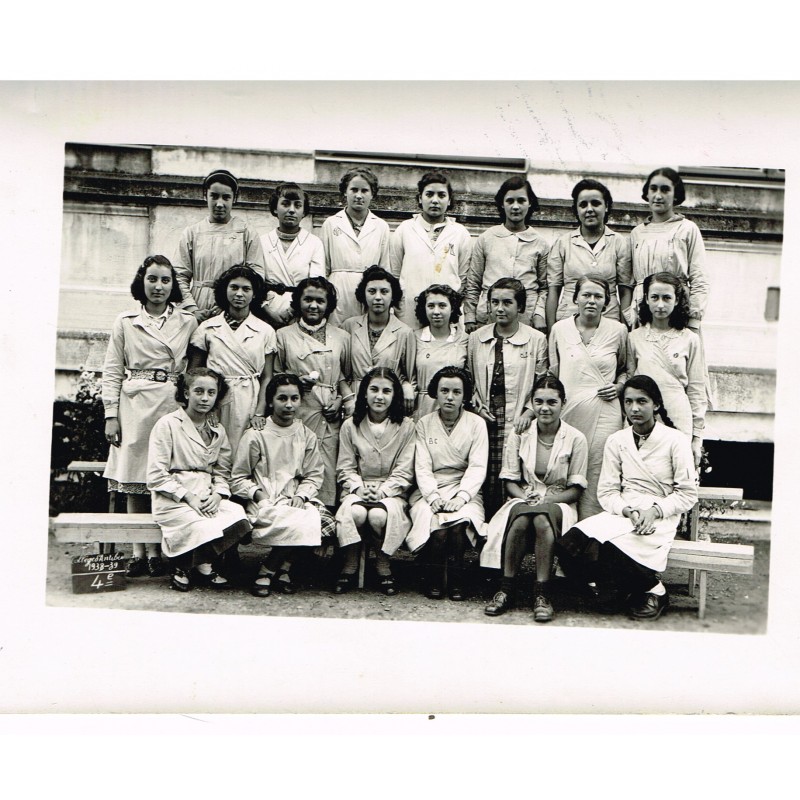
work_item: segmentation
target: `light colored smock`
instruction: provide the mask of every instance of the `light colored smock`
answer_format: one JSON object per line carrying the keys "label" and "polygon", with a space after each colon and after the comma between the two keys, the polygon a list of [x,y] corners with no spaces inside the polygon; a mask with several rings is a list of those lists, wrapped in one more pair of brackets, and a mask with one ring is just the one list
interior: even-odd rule
{"label": "light colored smock", "polygon": [[414,414],[415,421],[439,408],[436,401],[428,396],[427,390],[430,381],[439,370],[446,366],[466,367],[469,336],[456,324],[451,324],[449,337],[443,341],[437,340],[432,336],[429,325],[416,331],[416,366],[417,404]]}
{"label": "light colored smock", "polygon": [[[422,417],[416,424],[415,468],[417,487],[410,497],[412,528],[406,540],[409,550],[416,552],[423,547],[430,537],[431,531],[467,521],[467,535],[472,545],[476,543],[476,535],[485,536],[485,519],[481,490],[485,480],[489,450],[488,434],[484,420],[475,414],[464,410],[450,434],[445,430],[438,411]],[[460,493],[467,502],[459,511],[434,514],[430,505],[437,497],[445,501],[451,499]]]}

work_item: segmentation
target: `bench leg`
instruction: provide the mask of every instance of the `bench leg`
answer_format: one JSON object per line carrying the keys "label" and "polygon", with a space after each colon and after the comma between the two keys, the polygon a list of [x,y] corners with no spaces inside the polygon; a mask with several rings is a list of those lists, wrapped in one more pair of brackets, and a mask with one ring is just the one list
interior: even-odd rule
{"label": "bench leg", "polygon": [[699,595],[698,618],[702,620],[705,616],[706,604],[707,582],[707,570],[700,570],[700,584]]}
{"label": "bench leg", "polygon": [[366,563],[368,551],[368,544],[363,540],[360,546],[361,548],[359,557],[358,578],[358,588],[363,590],[365,579]]}
{"label": "bench leg", "polygon": [[695,589],[697,585],[697,570],[691,569],[688,572],[688,596],[693,597],[695,593]]}

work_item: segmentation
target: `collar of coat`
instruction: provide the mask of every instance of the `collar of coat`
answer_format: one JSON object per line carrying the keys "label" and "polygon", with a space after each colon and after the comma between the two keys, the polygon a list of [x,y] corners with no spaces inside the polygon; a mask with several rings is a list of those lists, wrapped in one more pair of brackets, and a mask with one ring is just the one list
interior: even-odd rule
{"label": "collar of coat", "polygon": [[[269,325],[254,315],[251,311],[247,318],[243,321],[239,327],[246,327],[255,332],[263,330]],[[223,312],[207,320],[205,324],[207,328],[219,328],[227,325]]]}
{"label": "collar of coat", "polygon": [[[141,315],[146,314],[147,313],[143,305],[140,305],[139,309],[126,312],[123,312],[123,318],[134,318],[134,324],[138,324],[142,327],[148,327]],[[178,314],[182,315],[184,317],[195,317],[192,313],[181,308],[179,308],[171,304],[173,307],[173,312],[170,316],[170,318]],[[157,317],[153,319],[159,319]]]}
{"label": "collar of coat", "polygon": [[[604,226],[603,236],[606,237],[618,235],[614,231],[607,226]],[[580,226],[573,230],[571,234],[571,238],[576,238],[583,239],[581,232]]]}
{"label": "collar of coat", "polygon": [[645,225],[656,224],[665,224],[682,221],[686,217],[679,213],[674,213],[670,218],[660,223],[655,223],[651,215],[646,219],[644,223]]}
{"label": "collar of coat", "polygon": [[511,232],[502,224],[491,228],[486,231],[498,238],[504,238],[513,236],[518,238],[523,241],[531,242],[540,237],[539,235],[532,227],[528,226],[524,231],[518,232]]}
{"label": "collar of coat", "polygon": [[[519,323],[519,329],[510,337],[505,340],[514,345],[523,345],[529,342],[533,338],[534,330],[523,323]],[[477,333],[479,340],[484,343],[495,340],[494,329],[495,327],[494,322],[482,327]]]}

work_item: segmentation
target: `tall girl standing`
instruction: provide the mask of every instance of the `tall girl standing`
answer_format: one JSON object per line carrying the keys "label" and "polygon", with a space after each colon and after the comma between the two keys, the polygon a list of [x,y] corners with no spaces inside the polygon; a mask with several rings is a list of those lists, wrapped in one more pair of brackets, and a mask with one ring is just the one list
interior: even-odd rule
{"label": "tall girl standing", "polygon": [[390,264],[392,274],[399,278],[406,300],[398,316],[412,329],[417,327],[418,321],[415,312],[415,299],[430,284],[445,284],[459,291],[465,284],[472,251],[472,239],[468,230],[446,214],[455,204],[451,183],[447,175],[441,172],[427,172],[418,183],[418,201],[421,212],[402,222],[393,233],[390,243]]}
{"label": "tall girl standing", "polygon": [[339,189],[344,205],[344,209],[323,221],[320,233],[324,248],[326,267],[326,275],[337,290],[339,302],[330,322],[340,327],[345,320],[364,313],[355,296],[355,291],[365,269],[372,264],[388,265],[390,232],[388,224],[370,211],[370,205],[378,195],[378,180],[372,171],[365,167],[358,167],[347,171],[340,180]]}
{"label": "tall girl standing", "polygon": [[[126,494],[128,513],[147,513],[150,509],[150,493],[146,486],[148,442],[153,426],[160,417],[176,408],[175,387],[177,375],[185,369],[188,344],[197,324],[193,315],[176,307],[182,297],[175,272],[169,260],[160,254],[147,257],[137,270],[131,285],[131,294],[140,305],[138,310],[119,314],[113,325],[103,367],[102,396],[105,413],[105,437],[111,446],[104,476],[109,482],[109,489]],[[133,544],[133,558],[128,568],[128,577],[136,577],[148,573],[152,576],[164,574],[157,545]]]}
{"label": "tall girl standing", "polygon": [[[270,197],[269,204],[270,212],[278,219],[278,227],[261,239],[265,257],[267,282],[293,288],[303,279],[314,276],[325,277],[325,256],[322,241],[312,233],[300,227],[302,219],[310,213],[309,195],[295,183],[281,183],[275,187]],[[267,321],[277,330],[293,321],[290,291],[280,294],[269,290],[266,300],[265,309]]]}
{"label": "tall girl standing", "polygon": [[263,280],[249,265],[237,265],[226,271],[215,283],[215,303],[225,311],[200,325],[191,340],[190,367],[207,366],[223,376],[228,389],[225,399],[219,403],[220,420],[227,433],[234,454],[242,435],[248,427],[261,428],[265,421],[265,406],[264,393],[273,371],[273,360],[276,347],[275,331],[261,316],[265,289]]}

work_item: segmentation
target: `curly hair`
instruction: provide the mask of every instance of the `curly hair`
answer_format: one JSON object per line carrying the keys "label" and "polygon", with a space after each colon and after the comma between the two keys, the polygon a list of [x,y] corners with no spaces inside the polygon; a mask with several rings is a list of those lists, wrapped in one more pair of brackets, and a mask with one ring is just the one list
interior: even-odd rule
{"label": "curly hair", "polygon": [[183,299],[181,290],[178,282],[176,273],[169,259],[162,255],[152,255],[145,258],[142,264],[138,267],[133,280],[130,286],[132,297],[143,305],[147,302],[144,286],[144,279],[147,269],[151,266],[155,265],[169,267],[171,272],[172,282],[172,287],[167,302],[172,303],[179,303]]}
{"label": "curly hair", "polygon": [[681,177],[678,172],[669,167],[662,167],[652,171],[644,182],[642,190],[642,199],[648,202],[648,190],[651,182],[654,177],[661,175],[667,178],[672,182],[674,189],[674,206],[682,204],[685,199],[685,187]]}
{"label": "curly hair", "polygon": [[254,269],[252,264],[239,264],[231,267],[221,274],[214,283],[214,297],[216,306],[224,310],[228,310],[229,304],[227,297],[228,284],[235,278],[245,278],[252,284],[253,294],[250,305],[250,312],[264,320],[265,316],[261,308],[267,293],[264,280]]}
{"label": "curly hair", "polygon": [[581,192],[593,190],[601,193],[603,197],[606,208],[604,219],[604,224],[608,221],[613,205],[613,200],[609,189],[602,183],[593,179],[582,179],[573,187],[571,195],[572,199],[572,211],[576,218],[578,218],[577,208],[578,198]]}
{"label": "curly hair", "polygon": [[321,289],[326,292],[327,300],[327,304],[325,312],[325,319],[328,319],[336,308],[338,303],[337,291],[334,285],[325,278],[318,276],[311,276],[300,280],[292,293],[290,306],[297,320],[301,318],[301,309],[300,304],[304,290],[309,287]]}
{"label": "curly hair", "polygon": [[304,396],[305,392],[303,385],[298,376],[292,373],[277,373],[272,376],[265,389],[266,408],[269,413],[272,409],[275,395],[280,387],[293,385],[297,387],[301,398]]}
{"label": "curly hair", "polygon": [[388,417],[392,423],[400,424],[404,418],[404,400],[402,387],[398,377],[392,369],[384,366],[378,366],[371,369],[366,373],[359,384],[353,417],[354,423],[357,427],[368,414],[367,393],[370,382],[375,378],[387,379],[392,383],[393,395],[388,412]]}
{"label": "curly hair", "polygon": [[669,427],[675,428],[674,424],[670,418],[664,405],[663,398],[660,389],[655,381],[648,375],[640,374],[628,379],[623,386],[622,397],[624,400],[624,394],[626,389],[631,388],[645,393],[658,407],[656,413],[659,414],[664,424]]}
{"label": "curly hair", "polygon": [[436,400],[440,381],[444,378],[457,378],[461,379],[464,392],[464,400],[463,405],[465,409],[471,408],[474,388],[474,382],[470,372],[462,368],[454,366],[446,366],[437,371],[433,376],[428,384],[427,391],[428,396],[432,399]]}
{"label": "curly hair", "polygon": [[390,283],[392,294],[391,307],[398,308],[403,296],[403,291],[399,279],[393,275],[388,270],[381,266],[377,265],[372,265],[363,272],[362,277],[355,291],[355,296],[358,302],[366,307],[366,287],[369,282],[382,280]]}
{"label": "curly hair", "polygon": [[487,304],[490,308],[493,290],[505,289],[510,290],[514,293],[514,297],[517,304],[519,313],[523,313],[526,309],[527,297],[527,293],[525,287],[518,279],[509,277],[502,277],[495,282],[489,289],[487,295]]}
{"label": "curly hair", "polygon": [[462,295],[447,284],[433,284],[422,291],[416,298],[415,313],[417,319],[422,327],[428,326],[429,322],[426,311],[426,304],[429,296],[434,294],[446,297],[450,304],[451,308],[451,313],[449,322],[452,324],[458,321],[461,316]]}
{"label": "curly hair", "polygon": [[206,367],[196,367],[179,374],[177,380],[175,398],[178,404],[184,408],[188,407],[188,399],[187,394],[195,379],[202,377],[209,377],[215,380],[217,384],[218,390],[216,401],[212,410],[216,409],[227,394],[228,387],[223,377],[217,372]]}
{"label": "curly hair", "polygon": [[651,323],[653,318],[647,299],[651,285],[655,282],[667,284],[673,287],[675,294],[675,306],[668,319],[669,326],[677,330],[682,330],[687,326],[689,319],[689,297],[683,280],[678,276],[669,272],[659,272],[646,276],[643,285],[643,296],[638,309],[638,318],[641,325]]}
{"label": "curly hair", "polygon": [[374,173],[368,167],[355,167],[344,173],[339,183],[339,193],[344,199],[348,187],[353,178],[360,177],[364,179],[368,184],[372,192],[372,199],[377,198],[379,189],[378,180]]}
{"label": "curly hair", "polygon": [[297,183],[291,182],[284,182],[277,185],[273,190],[269,199],[269,209],[273,216],[277,216],[277,205],[282,195],[290,200],[303,199],[303,215],[307,216],[311,211],[309,196]]}
{"label": "curly hair", "polygon": [[510,191],[514,190],[525,189],[527,194],[530,205],[529,209],[524,221],[526,225],[529,224],[531,218],[534,213],[539,210],[539,204],[538,199],[529,182],[525,176],[521,175],[517,175],[510,178],[502,183],[494,198],[495,205],[498,210],[501,222],[506,222],[506,216],[504,206],[505,195]]}

